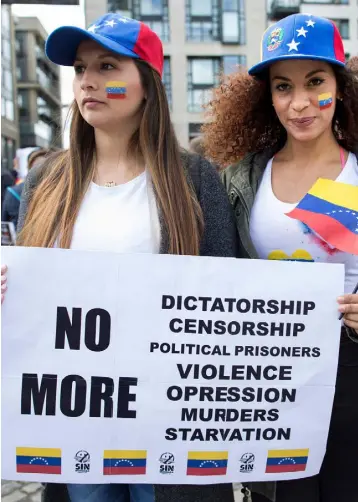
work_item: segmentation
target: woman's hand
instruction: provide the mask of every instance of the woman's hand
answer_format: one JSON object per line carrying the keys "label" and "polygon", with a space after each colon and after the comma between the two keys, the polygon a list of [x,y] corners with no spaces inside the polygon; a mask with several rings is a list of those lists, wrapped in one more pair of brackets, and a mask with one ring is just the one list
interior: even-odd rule
{"label": "woman's hand", "polygon": [[343,313],[344,317],[344,321],[345,325],[355,330],[358,335],[358,294],[348,294],[338,298],[339,308],[339,312]]}
{"label": "woman's hand", "polygon": [[3,266],[1,266],[1,304],[3,303],[5,296],[5,295],[7,288],[7,278],[6,274],[7,270],[7,266],[5,265]]}

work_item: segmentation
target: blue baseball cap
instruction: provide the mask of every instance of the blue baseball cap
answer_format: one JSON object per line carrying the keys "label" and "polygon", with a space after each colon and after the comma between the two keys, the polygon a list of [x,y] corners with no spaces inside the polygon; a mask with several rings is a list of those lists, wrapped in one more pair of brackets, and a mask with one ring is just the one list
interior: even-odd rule
{"label": "blue baseball cap", "polygon": [[164,60],[162,43],[156,33],[150,29],[147,25],[139,21],[122,16],[118,14],[109,13],[96,20],[87,30],[73,26],[63,26],[58,28],[51,33],[47,39],[45,48],[47,57],[56,64],[66,66],[72,66],[75,60],[78,47],[83,40],[93,40],[105,48],[117,54],[146,61],[162,76]]}
{"label": "blue baseball cap", "polygon": [[249,69],[249,75],[258,76],[274,62],[291,59],[309,59],[325,61],[334,65],[345,66],[345,56],[343,42],[337,27],[334,22],[324,18],[315,16],[308,14],[295,14],[284,18],[267,29],[262,36],[261,45],[261,62]]}

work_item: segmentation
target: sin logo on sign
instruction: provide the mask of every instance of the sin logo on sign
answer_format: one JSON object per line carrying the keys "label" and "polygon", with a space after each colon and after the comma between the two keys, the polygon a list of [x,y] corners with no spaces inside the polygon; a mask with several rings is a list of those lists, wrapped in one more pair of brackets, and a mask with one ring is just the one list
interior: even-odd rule
{"label": "sin logo on sign", "polygon": [[90,455],[87,451],[83,450],[81,450],[76,453],[75,457],[74,457],[76,461],[75,468],[75,472],[80,473],[88,473],[90,470]]}

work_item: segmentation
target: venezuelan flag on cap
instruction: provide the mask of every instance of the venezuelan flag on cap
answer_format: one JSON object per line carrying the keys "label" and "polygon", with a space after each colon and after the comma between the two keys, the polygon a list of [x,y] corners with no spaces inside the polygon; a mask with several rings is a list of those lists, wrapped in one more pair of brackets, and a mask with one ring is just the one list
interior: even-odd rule
{"label": "venezuelan flag on cap", "polygon": [[287,216],[298,220],[304,223],[330,245],[341,251],[356,255],[358,255],[358,186],[355,186],[330,180],[320,178],[299,203]]}
{"label": "venezuelan flag on cap", "polygon": [[307,463],[309,453],[309,449],[293,449],[291,450],[270,450],[268,454],[266,466],[266,473],[273,473],[296,472],[305,471]]}
{"label": "venezuelan flag on cap", "polygon": [[61,474],[61,449],[53,448],[43,448],[21,447],[16,447],[16,471],[19,473],[55,474]]}
{"label": "venezuelan flag on cap", "polygon": [[147,450],[104,450],[103,467],[103,475],[137,475],[146,474]]}
{"label": "venezuelan flag on cap", "polygon": [[226,475],[227,470],[228,456],[228,452],[205,452],[188,452],[187,471],[187,475],[200,476],[209,476]]}

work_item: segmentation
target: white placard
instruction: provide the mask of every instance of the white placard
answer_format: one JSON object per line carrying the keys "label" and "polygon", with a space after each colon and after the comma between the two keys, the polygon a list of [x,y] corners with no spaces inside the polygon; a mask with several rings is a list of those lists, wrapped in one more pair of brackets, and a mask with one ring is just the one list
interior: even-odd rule
{"label": "white placard", "polygon": [[2,477],[8,479],[85,483],[110,483],[201,484],[298,478],[315,475],[319,471],[325,450],[335,385],[340,333],[336,299],[343,291],[344,267],[340,265],[157,255],[122,255],[110,253],[14,247],[3,249],[2,263],[8,264],[8,290],[2,310]]}

